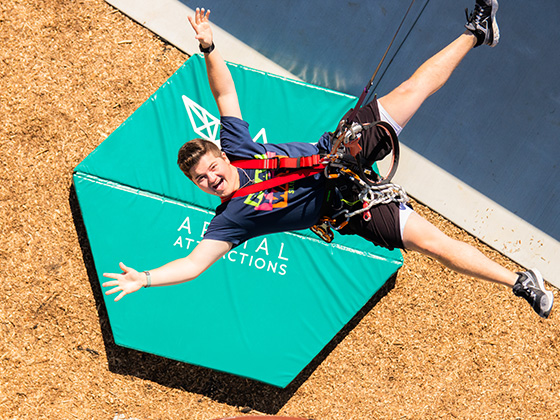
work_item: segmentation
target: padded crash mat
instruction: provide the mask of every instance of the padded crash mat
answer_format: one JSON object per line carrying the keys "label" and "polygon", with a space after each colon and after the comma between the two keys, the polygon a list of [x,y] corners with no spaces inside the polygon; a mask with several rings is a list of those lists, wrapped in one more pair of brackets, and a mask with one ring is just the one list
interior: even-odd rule
{"label": "padded crash mat", "polygon": [[[308,230],[257,237],[234,249],[197,279],[181,285],[143,289],[114,303],[113,296],[104,296],[110,323],[116,344],[173,359],[250,378],[281,387],[288,385],[299,373],[402,265],[402,253],[376,247],[358,238],[338,235],[334,243],[328,245]],[[176,163],[178,150],[184,142],[195,137],[219,139],[218,111],[208,86],[204,59],[198,55],[192,57],[109,137],[75,168],[74,183],[100,283],[104,272],[119,272],[119,261],[140,271],[152,269],[187,255],[201,239],[220,200],[197,189],[181,172]],[[255,141],[280,143],[290,141],[316,142],[323,132],[334,129],[339,119],[356,102],[354,97],[228,63],[237,86],[241,107]]]}

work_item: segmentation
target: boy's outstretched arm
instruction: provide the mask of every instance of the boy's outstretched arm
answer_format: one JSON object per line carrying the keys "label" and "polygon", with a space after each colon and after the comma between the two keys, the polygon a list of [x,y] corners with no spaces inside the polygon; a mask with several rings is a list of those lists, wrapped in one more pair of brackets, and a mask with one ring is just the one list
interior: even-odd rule
{"label": "boy's outstretched arm", "polygon": [[[193,280],[201,274],[215,262],[222,257],[232,248],[232,244],[228,242],[208,239],[203,239],[187,257],[173,261],[159,268],[150,271],[151,277],[151,286],[163,286],[177,284]],[[126,295],[135,292],[143,287],[147,287],[147,276],[145,272],[139,272],[131,268],[126,266],[121,261],[120,267],[123,272],[121,274],[113,273],[103,273],[104,277],[114,279],[103,283],[103,287],[113,287],[104,294],[108,295],[119,293],[115,299],[116,302]]]}
{"label": "boy's outstretched arm", "polygon": [[[221,116],[230,116],[242,118],[237,95],[233,79],[227,66],[217,49],[204,54],[206,64],[209,83],[212,92],[216,102]],[[195,37],[199,42],[202,48],[210,48],[213,44],[213,35],[209,21],[210,10],[201,9],[197,8],[194,17],[190,16],[188,18],[191,25],[196,33]]]}

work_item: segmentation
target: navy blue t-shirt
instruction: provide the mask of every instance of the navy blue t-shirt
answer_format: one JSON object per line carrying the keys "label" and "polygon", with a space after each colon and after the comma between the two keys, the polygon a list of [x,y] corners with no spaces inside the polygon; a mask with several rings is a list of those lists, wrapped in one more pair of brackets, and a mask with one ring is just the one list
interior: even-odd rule
{"label": "navy blue t-shirt", "polygon": [[[204,238],[231,242],[235,247],[253,237],[274,233],[308,228],[318,221],[325,191],[325,178],[321,173],[289,184],[249,195],[235,198],[221,204],[216,210],[216,215],[209,225]],[[220,137],[221,147],[231,161],[278,156],[286,156],[295,157],[319,154],[319,149],[328,150],[328,136],[322,136],[318,144],[303,143],[265,144],[255,143],[250,136],[247,122],[234,117],[222,117]],[[260,170],[238,169],[241,187],[267,179],[274,175],[272,171]]]}

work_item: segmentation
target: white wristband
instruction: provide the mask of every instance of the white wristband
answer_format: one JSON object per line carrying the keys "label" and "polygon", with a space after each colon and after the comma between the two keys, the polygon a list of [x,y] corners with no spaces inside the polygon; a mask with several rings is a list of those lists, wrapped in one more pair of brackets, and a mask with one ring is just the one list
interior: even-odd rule
{"label": "white wristband", "polygon": [[144,288],[147,288],[151,286],[151,273],[148,271],[144,271],[144,272],[146,275],[146,285],[145,283]]}

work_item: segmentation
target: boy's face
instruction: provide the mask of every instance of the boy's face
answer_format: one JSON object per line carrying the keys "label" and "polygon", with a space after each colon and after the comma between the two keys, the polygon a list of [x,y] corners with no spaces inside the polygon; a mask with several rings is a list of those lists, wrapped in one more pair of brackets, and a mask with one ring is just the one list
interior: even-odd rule
{"label": "boy's face", "polygon": [[221,197],[226,197],[230,195],[239,188],[239,176],[236,167],[230,164],[229,160],[223,151],[220,156],[215,156],[209,152],[202,156],[198,164],[192,167],[190,171],[191,178],[196,185],[202,190],[207,193]]}

